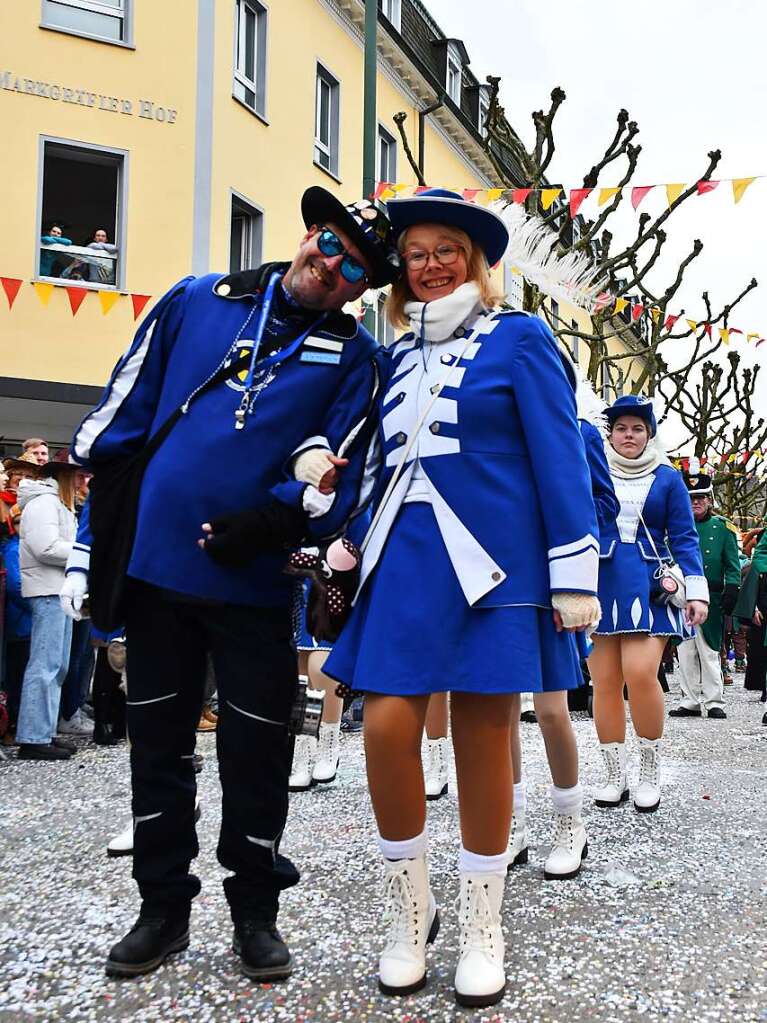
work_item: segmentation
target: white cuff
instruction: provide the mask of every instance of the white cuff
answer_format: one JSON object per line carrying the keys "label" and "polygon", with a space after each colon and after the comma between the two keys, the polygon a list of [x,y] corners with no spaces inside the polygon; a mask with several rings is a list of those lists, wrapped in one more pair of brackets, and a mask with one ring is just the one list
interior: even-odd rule
{"label": "white cuff", "polygon": [[290,455],[290,460],[294,460],[299,455],[303,452],[315,448],[323,448],[332,451],[332,448],[327,438],[321,435],[315,435],[304,440]]}
{"label": "white cuff", "polygon": [[86,545],[75,542],[67,561],[65,571],[65,575],[72,571],[80,571],[88,573],[89,569],[90,555],[90,547]]}
{"label": "white cuff", "polygon": [[685,576],[684,580],[685,584],[686,597],[688,601],[694,600],[709,603],[710,599],[708,583],[705,577],[695,575],[693,576]]}
{"label": "white cuff", "polygon": [[597,540],[592,535],[586,535],[579,541],[550,549],[548,553],[549,561],[550,587],[551,591],[576,592],[596,594],[598,589],[599,547]]}
{"label": "white cuff", "polygon": [[333,505],[336,496],[335,492],[328,494],[322,494],[313,486],[307,485],[304,491],[302,499],[303,507],[304,511],[309,513],[310,518],[317,518],[327,513]]}

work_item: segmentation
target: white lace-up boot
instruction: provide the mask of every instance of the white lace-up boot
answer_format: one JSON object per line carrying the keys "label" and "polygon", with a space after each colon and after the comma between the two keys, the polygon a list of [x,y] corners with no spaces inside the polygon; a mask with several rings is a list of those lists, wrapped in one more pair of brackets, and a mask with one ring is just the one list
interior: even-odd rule
{"label": "white lace-up boot", "polygon": [[526,810],[523,806],[520,810],[515,807],[512,816],[508,850],[509,863],[507,869],[511,870],[514,866],[527,864],[529,857],[526,821]]}
{"label": "white lace-up boot", "polygon": [[[112,857],[132,856],[134,849],[134,823],[132,821],[107,844],[107,856]],[[201,819],[201,806],[198,798],[195,803],[194,820],[196,824]]]}
{"label": "white lace-up boot", "polygon": [[626,774],[626,762],[625,743],[616,743],[600,744],[600,750],[607,775],[606,783],[597,792],[595,798],[596,805],[602,807],[616,807],[627,800],[629,793]]}
{"label": "white lace-up boot", "polygon": [[387,926],[386,943],[379,959],[379,988],[383,993],[391,995],[407,995],[419,990],[426,985],[425,946],[436,938],[440,924],[435,900],[430,889],[426,856],[422,855],[414,859],[390,860],[384,859],[385,871],[385,885],[383,922]]}
{"label": "white lace-up boot", "polygon": [[312,775],[312,781],[319,783],[330,783],[335,779],[338,767],[340,755],[340,720],[337,724],[320,724],[318,745]]}
{"label": "white lace-up boot", "polygon": [[306,791],[313,785],[312,773],[318,742],[311,736],[301,735],[296,738],[292,766],[289,781],[289,791]]}
{"label": "white lace-up boot", "polygon": [[425,791],[427,800],[437,800],[447,793],[448,789],[447,744],[447,738],[440,738],[427,741],[424,771]]}
{"label": "white lace-up boot", "polygon": [[454,983],[456,1000],[460,1005],[470,1007],[483,1007],[496,1004],[503,996],[506,984],[504,965],[505,947],[501,924],[501,908],[506,873],[478,873],[461,871],[459,905],[460,950]]}
{"label": "white lace-up boot", "polygon": [[638,782],[634,794],[634,806],[637,811],[643,813],[653,812],[658,809],[661,797],[660,756],[660,739],[652,740],[637,736],[640,750],[640,762]]}
{"label": "white lace-up boot", "polygon": [[585,828],[579,814],[565,814],[557,813],[552,848],[544,864],[544,878],[548,880],[564,880],[573,878],[580,872],[582,863],[588,852],[588,846]]}

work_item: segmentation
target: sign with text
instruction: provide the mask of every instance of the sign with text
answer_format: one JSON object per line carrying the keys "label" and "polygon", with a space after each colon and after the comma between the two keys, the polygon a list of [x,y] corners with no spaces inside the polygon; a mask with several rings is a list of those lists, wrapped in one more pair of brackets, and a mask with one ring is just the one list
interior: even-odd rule
{"label": "sign with text", "polygon": [[7,91],[61,102],[74,104],[107,112],[153,120],[160,123],[173,124],[177,121],[178,111],[173,108],[161,105],[152,100],[141,98],[135,100],[96,93],[84,88],[72,88],[40,80],[19,76],[8,70],[0,70],[0,88]]}

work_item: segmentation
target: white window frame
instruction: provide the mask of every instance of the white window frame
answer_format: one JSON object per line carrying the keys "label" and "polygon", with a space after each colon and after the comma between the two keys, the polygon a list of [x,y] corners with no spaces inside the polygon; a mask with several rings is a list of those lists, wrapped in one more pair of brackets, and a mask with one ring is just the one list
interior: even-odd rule
{"label": "white window frame", "polygon": [[478,97],[478,131],[485,138],[487,134],[486,124],[489,112],[490,102],[487,87],[480,85]]}
{"label": "white window frame", "polygon": [[236,272],[231,264],[232,234],[231,230],[236,208],[248,220],[247,239],[243,239],[240,252],[241,258],[240,271],[261,265],[262,259],[263,237],[263,224],[264,210],[245,196],[231,188],[230,193],[230,240],[229,244],[230,258],[230,272]]}
{"label": "white window frame", "polygon": [[[94,0],[41,0],[41,17],[40,24],[42,28],[110,44],[133,49],[133,0],[120,0],[120,7]],[[115,39],[95,33],[91,33],[60,25],[46,16],[49,2],[57,3],[61,6],[82,10],[90,13],[112,17],[121,23],[121,38]]]}
{"label": "white window frame", "polygon": [[380,8],[383,14],[394,28],[399,32],[401,29],[401,0],[380,0]]}
{"label": "white window frame", "polygon": [[[452,44],[448,44],[446,58],[446,81],[445,86],[448,97],[454,102],[456,106],[460,106],[461,100],[463,66],[459,52]],[[451,79],[454,84],[451,88]]]}
{"label": "white window frame", "polygon": [[[339,181],[340,125],[340,82],[325,65],[318,61],[316,65],[315,92],[315,130],[313,148],[315,165]],[[320,111],[321,107],[320,99],[322,87],[328,88],[328,136],[327,141],[321,137]],[[327,165],[321,161],[321,156],[327,157]]]}
{"label": "white window frame", "polygon": [[385,307],[386,301],[388,297],[388,291],[381,290],[377,293],[375,311],[375,335],[377,342],[387,348],[395,341],[395,332],[394,328],[386,316]]}
{"label": "white window frame", "polygon": [[66,279],[54,277],[44,277],[39,274],[40,258],[40,238],[42,234],[43,222],[42,213],[45,177],[45,164],[46,146],[52,144],[78,150],[90,150],[103,153],[114,159],[118,166],[118,175],[116,193],[115,232],[114,244],[118,246],[118,256],[114,285],[87,281],[77,281],[76,286],[94,290],[126,291],[127,243],[126,221],[127,217],[128,199],[129,151],[65,138],[41,135],[39,139],[38,166],[39,166],[33,279],[56,283],[60,285],[67,283]]}
{"label": "white window frame", "polygon": [[[266,66],[267,58],[268,8],[258,0],[235,0],[233,13],[234,21],[233,48],[233,97],[244,106],[262,119],[266,119]],[[254,46],[254,76],[249,75],[245,68],[244,43],[246,21],[248,13],[253,14],[255,21]],[[250,104],[244,96],[236,94],[237,83],[254,94],[254,105]]]}
{"label": "white window frame", "polygon": [[524,279],[522,275],[513,273],[510,264],[504,262],[503,266],[504,278],[504,287],[507,303],[513,308],[522,310],[524,301]]}
{"label": "white window frame", "polygon": [[[377,162],[377,181],[397,182],[397,168],[398,158],[397,141],[394,135],[383,126],[379,123],[378,127],[376,156]],[[382,151],[385,146],[387,150],[387,166],[384,172],[382,156]]]}

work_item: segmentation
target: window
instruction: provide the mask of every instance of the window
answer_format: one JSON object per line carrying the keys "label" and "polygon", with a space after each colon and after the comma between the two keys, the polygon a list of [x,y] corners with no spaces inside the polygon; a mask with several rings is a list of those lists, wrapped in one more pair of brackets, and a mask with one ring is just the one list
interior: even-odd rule
{"label": "window", "polygon": [[57,278],[99,287],[121,287],[124,276],[124,230],[122,219],[125,207],[126,153],[94,147],[43,139],[42,158],[42,180],[37,269],[40,277]]}
{"label": "window", "polygon": [[397,144],[395,139],[383,126],[379,125],[378,134],[378,181],[397,182]]}
{"label": "window", "polygon": [[521,274],[513,272],[510,264],[504,263],[504,288],[506,295],[506,301],[514,309],[523,309],[524,289],[524,279]]}
{"label": "window", "polygon": [[339,97],[340,87],[338,82],[325,68],[318,64],[316,79],[315,139],[314,144],[314,162],[334,176],[338,177],[339,133]]}
{"label": "window", "polygon": [[231,211],[230,255],[230,274],[260,265],[262,258],[262,237],[263,213],[238,195],[233,193]]}
{"label": "window", "polygon": [[478,102],[478,130],[482,136],[486,136],[487,132],[486,127],[490,104],[490,101],[487,89],[484,87],[480,87]]}
{"label": "window", "polygon": [[377,341],[385,347],[389,347],[393,342],[395,338],[395,332],[393,327],[386,316],[385,309],[387,294],[379,291],[377,298],[376,311],[375,336]]}
{"label": "window", "polygon": [[380,9],[389,22],[400,32],[401,26],[401,0],[379,0],[380,5]]}
{"label": "window", "polygon": [[267,13],[265,8],[255,0],[235,0],[235,48],[233,93],[235,97],[260,116],[265,116],[266,69],[266,41]]}
{"label": "window", "polygon": [[450,98],[456,105],[460,105],[461,97],[461,64],[449,51],[447,62],[447,74],[446,87],[447,93]]}
{"label": "window", "polygon": [[560,325],[559,318],[559,304],[556,300],[552,299],[550,301],[550,310],[552,326],[552,329],[558,329]]}
{"label": "window", "polygon": [[129,10],[131,0],[43,0],[42,11],[42,26],[103,40],[115,42],[127,42]]}

